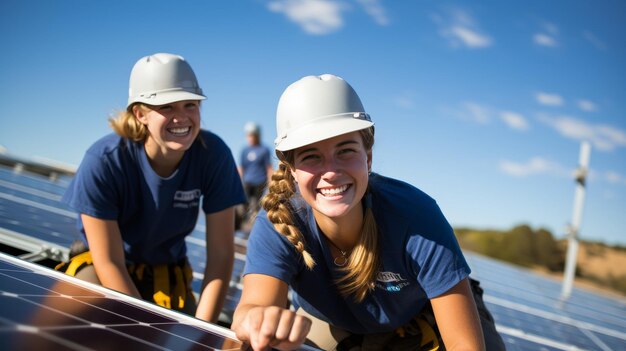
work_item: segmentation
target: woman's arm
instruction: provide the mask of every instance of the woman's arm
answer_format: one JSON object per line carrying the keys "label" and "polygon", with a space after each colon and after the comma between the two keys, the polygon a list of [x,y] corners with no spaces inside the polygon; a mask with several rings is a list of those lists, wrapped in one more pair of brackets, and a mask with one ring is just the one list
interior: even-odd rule
{"label": "woman's arm", "polygon": [[234,207],[230,207],[224,210],[206,215],[206,264],[200,299],[196,313],[196,317],[211,322],[217,321],[225,299],[231,277],[234,259]]}
{"label": "woman's arm", "polygon": [[93,261],[94,268],[100,281],[103,286],[129,295],[137,298],[141,297],[128,272],[126,266],[122,237],[117,222],[113,220],[104,220],[89,216],[81,213],[81,217]]}
{"label": "woman's arm", "polygon": [[479,317],[467,278],[466,278],[453,287],[444,294],[432,299],[431,302],[436,322],[445,345],[446,349],[451,351],[458,350],[485,350],[485,346]]}
{"label": "woman's arm", "polygon": [[288,286],[285,282],[270,276],[259,274],[249,274],[244,277],[244,285],[242,295],[233,317],[232,329],[236,332],[238,338],[249,343],[254,350],[268,350],[272,347],[281,350],[293,350],[302,345],[310,329],[311,322],[308,318],[298,315],[294,312],[286,309],[287,303]]}

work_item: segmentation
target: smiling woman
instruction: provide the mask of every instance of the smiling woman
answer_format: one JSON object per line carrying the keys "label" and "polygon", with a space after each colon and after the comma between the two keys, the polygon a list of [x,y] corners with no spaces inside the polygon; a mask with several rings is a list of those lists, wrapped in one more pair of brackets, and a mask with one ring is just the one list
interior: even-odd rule
{"label": "smiling woman", "polygon": [[[249,341],[254,350],[266,350],[269,346],[281,349],[293,349],[306,342],[325,350],[503,350],[504,346],[489,313],[484,306],[478,282],[469,280],[470,271],[450,226],[434,200],[412,185],[371,172],[374,127],[357,94],[347,82],[333,75],[305,77],[289,86],[278,101],[276,153],[281,162],[269,185],[269,191],[262,203],[264,210],[259,213],[249,239],[242,297],[235,312],[232,326],[240,339]],[[286,310],[289,287],[293,293],[294,310]]]}
{"label": "smiling woman", "polygon": [[[84,235],[85,249],[74,253],[67,265],[59,268],[71,275],[174,309],[182,311],[213,322],[217,321],[230,279],[233,262],[234,207],[245,200],[231,151],[217,135],[200,129],[200,100],[205,99],[191,66],[180,56],[161,53],[141,58],[131,71],[127,109],[109,122],[115,133],[104,137],[89,148],[73,181],[64,197],[64,201],[80,213],[78,224]],[[200,299],[197,305],[191,287],[192,273],[186,255],[185,237],[195,229],[200,206],[205,211],[207,250],[211,250],[206,266]]]}

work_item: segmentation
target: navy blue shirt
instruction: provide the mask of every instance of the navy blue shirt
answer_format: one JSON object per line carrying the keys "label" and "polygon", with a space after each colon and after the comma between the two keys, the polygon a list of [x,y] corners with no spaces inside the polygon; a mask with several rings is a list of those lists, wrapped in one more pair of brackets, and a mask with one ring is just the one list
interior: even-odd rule
{"label": "navy blue shirt", "polygon": [[243,175],[242,179],[245,184],[256,186],[265,184],[267,181],[267,168],[271,166],[270,155],[270,151],[266,146],[259,144],[260,145],[248,146],[241,151],[240,165],[243,171]]}
{"label": "navy blue shirt", "polygon": [[369,293],[363,302],[357,304],[352,297],[344,297],[339,293],[334,281],[342,274],[334,264],[330,249],[322,234],[318,230],[311,208],[300,198],[294,198],[291,203],[295,209],[298,225],[304,236],[307,250],[311,253],[317,263],[311,271],[305,266],[301,256],[286,238],[275,230],[264,210],[259,213],[250,236],[247,249],[247,261],[244,274],[262,274],[274,277],[287,283],[292,288],[294,304],[316,317],[353,333],[374,333],[391,331],[407,323],[422,310],[428,300],[444,293],[469,275],[470,270],[464,258],[451,228],[434,200],[418,189],[404,182],[373,174],[369,181],[373,212],[379,231],[379,244],[381,264],[374,290]]}
{"label": "navy blue shirt", "polygon": [[[244,202],[245,197],[232,155],[229,149],[219,137],[208,131],[201,130],[197,139],[185,153],[176,171],[169,178],[163,178],[156,174],[150,165],[142,143],[129,140],[114,134],[107,135],[95,143],[87,150],[75,177],[63,197],[63,201],[80,213],[101,219],[117,221],[124,243],[126,258],[129,262],[155,264],[178,262],[186,257],[185,237],[192,232],[196,224],[200,205],[205,213],[210,214]],[[79,215],[78,227],[84,234],[84,229]]]}

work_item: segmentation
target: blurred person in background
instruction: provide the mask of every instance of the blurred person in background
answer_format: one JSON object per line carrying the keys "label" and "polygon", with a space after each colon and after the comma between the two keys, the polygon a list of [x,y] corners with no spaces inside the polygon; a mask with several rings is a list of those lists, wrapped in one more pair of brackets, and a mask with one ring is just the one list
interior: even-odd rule
{"label": "blurred person in background", "polygon": [[244,127],[247,144],[241,152],[238,170],[243,184],[245,193],[247,197],[247,203],[243,206],[239,207],[238,212],[237,227],[242,227],[245,231],[249,231],[251,223],[259,210],[260,201],[266,187],[268,179],[270,179],[272,172],[272,166],[270,158],[270,149],[261,143],[261,133],[260,126],[253,122],[247,122]]}

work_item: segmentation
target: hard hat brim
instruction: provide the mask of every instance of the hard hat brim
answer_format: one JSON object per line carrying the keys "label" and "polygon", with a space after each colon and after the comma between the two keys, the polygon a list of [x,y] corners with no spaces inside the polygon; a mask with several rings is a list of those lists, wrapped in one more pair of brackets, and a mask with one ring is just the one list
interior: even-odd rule
{"label": "hard hat brim", "polygon": [[353,118],[339,117],[335,118],[325,118],[320,120],[316,120],[289,131],[287,135],[275,141],[275,149],[282,152],[295,149],[321,141],[326,140],[341,135],[365,129],[374,125],[372,121]]}
{"label": "hard hat brim", "polygon": [[182,90],[178,90],[172,91],[161,92],[145,96],[140,96],[129,99],[127,106],[127,108],[136,103],[142,103],[150,105],[163,105],[175,102],[187,100],[202,100],[206,99],[206,96]]}

